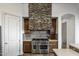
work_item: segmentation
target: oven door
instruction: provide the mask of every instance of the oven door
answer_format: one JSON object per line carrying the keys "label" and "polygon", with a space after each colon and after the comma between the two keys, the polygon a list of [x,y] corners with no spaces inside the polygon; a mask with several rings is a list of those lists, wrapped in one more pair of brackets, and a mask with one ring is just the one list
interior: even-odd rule
{"label": "oven door", "polygon": [[48,45],[40,45],[40,51],[41,49],[40,53],[48,53]]}
{"label": "oven door", "polygon": [[40,45],[40,49],[47,49],[49,47],[46,45]]}

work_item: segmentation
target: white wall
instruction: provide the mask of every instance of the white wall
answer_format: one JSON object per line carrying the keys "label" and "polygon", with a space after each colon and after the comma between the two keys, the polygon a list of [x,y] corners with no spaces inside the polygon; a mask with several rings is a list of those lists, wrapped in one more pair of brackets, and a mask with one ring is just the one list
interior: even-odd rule
{"label": "white wall", "polygon": [[63,3],[53,3],[52,6],[52,16],[60,16],[64,14],[68,14],[66,13],[70,14],[68,13],[72,14],[75,14],[75,16],[78,12],[76,4],[72,3],[73,4]]}
{"label": "white wall", "polygon": [[26,4],[23,4],[23,15],[24,17],[28,17],[29,15],[29,7],[28,9],[29,4],[28,3],[24,3]]}
{"label": "white wall", "polygon": [[[3,12],[5,12],[13,14],[18,16],[22,16],[23,14],[23,6],[22,8],[23,4],[21,4],[17,3],[19,4],[15,3],[8,3],[10,4],[6,3],[0,3],[0,14]],[[1,16],[0,18],[0,26],[1,24]]]}
{"label": "white wall", "polygon": [[57,15],[58,19],[58,48],[61,48],[62,44],[61,45],[62,41],[61,34],[62,36],[61,29],[61,16],[65,14],[71,14],[75,15],[75,43],[79,43],[79,32],[78,34],[79,30],[79,17],[78,19],[79,15],[78,17],[79,13],[79,12],[77,4],[75,4],[71,3],[73,4],[64,3],[66,4],[62,3],[63,4],[59,3],[57,4],[55,3],[53,4],[52,5],[52,17],[56,17]]}
{"label": "white wall", "polygon": [[68,18],[67,25],[67,36],[68,44],[72,44],[70,43],[74,44],[75,42],[75,18],[73,17],[69,19]]}
{"label": "white wall", "polygon": [[75,43],[78,44],[79,44],[79,16],[78,16],[75,21],[75,40],[76,38]]}
{"label": "white wall", "polygon": [[11,13],[17,15],[22,15],[23,11],[22,9],[24,8],[22,6],[24,5],[19,3],[18,4],[16,3],[8,3],[10,4],[6,3],[2,3],[1,5],[0,3],[0,11],[3,11]]}

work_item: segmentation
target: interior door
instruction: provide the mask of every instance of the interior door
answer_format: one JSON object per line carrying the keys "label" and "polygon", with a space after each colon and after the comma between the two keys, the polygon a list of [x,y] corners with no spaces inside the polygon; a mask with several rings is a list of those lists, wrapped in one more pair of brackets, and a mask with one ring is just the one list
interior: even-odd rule
{"label": "interior door", "polygon": [[19,17],[9,14],[4,14],[4,55],[7,56],[14,56],[19,55]]}

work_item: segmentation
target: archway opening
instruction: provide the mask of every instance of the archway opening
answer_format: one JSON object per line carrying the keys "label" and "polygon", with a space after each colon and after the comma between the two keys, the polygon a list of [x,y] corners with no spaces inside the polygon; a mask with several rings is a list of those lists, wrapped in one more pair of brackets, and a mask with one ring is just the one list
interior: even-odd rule
{"label": "archway opening", "polygon": [[69,45],[75,43],[75,16],[72,14],[65,14],[61,17],[62,25],[61,23],[62,29],[62,48],[69,48]]}

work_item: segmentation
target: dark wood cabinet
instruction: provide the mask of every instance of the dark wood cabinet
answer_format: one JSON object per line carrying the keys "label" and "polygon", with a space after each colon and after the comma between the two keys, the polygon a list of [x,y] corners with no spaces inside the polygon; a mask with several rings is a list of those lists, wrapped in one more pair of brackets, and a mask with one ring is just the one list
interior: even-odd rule
{"label": "dark wood cabinet", "polygon": [[23,41],[23,52],[26,53],[31,53],[31,41]]}
{"label": "dark wood cabinet", "polygon": [[50,39],[53,39],[51,40],[56,39],[57,39],[56,36],[57,38],[56,34],[57,36],[56,32],[56,29],[57,17],[52,17],[52,26],[50,32]]}
{"label": "dark wood cabinet", "polygon": [[24,21],[24,32],[25,34],[29,34],[30,33],[29,26],[29,17],[23,17]]}
{"label": "dark wood cabinet", "polygon": [[55,34],[56,32],[56,22],[57,18],[55,17],[53,17],[52,20],[52,26],[53,30],[52,34]]}
{"label": "dark wood cabinet", "polygon": [[50,35],[49,46],[49,52],[53,52],[53,49],[58,48],[58,42],[56,30],[57,22],[58,17],[52,17],[52,26],[50,31]]}
{"label": "dark wood cabinet", "polygon": [[56,41],[51,40],[53,41],[49,41],[49,52],[53,52],[53,49],[58,48],[58,42]]}

